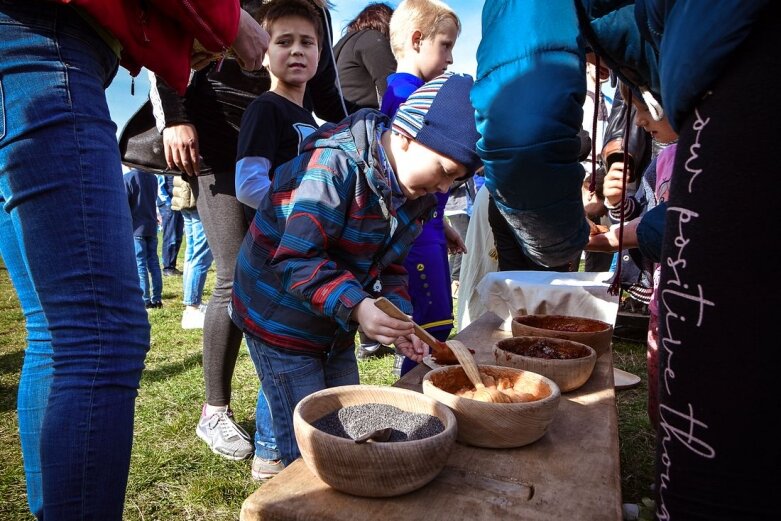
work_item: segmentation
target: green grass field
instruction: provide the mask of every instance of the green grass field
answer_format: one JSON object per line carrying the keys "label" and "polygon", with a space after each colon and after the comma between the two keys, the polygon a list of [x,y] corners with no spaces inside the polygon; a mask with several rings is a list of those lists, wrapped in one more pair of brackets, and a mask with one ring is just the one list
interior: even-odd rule
{"label": "green grass field", "polygon": [[[237,520],[243,500],[259,486],[250,478],[250,461],[232,462],[214,455],[194,433],[204,396],[201,350],[201,330],[180,329],[182,286],[181,277],[165,277],[164,282],[164,308],[151,310],[152,340],[136,405],[135,436],[124,518],[130,521]],[[32,520],[27,508],[16,411],[16,395],[25,342],[24,320],[4,266],[0,262],[0,499],[0,519],[6,521]],[[654,435],[646,414],[645,345],[617,341],[614,345],[614,362],[616,366],[643,377],[643,382],[638,387],[618,393],[622,494],[625,502],[637,503],[650,494],[649,487],[653,480]],[[254,405],[259,383],[247,350],[242,348],[234,375],[232,407],[239,422],[251,433],[254,429]],[[362,384],[392,385],[392,356],[359,362]],[[206,301],[215,276],[212,269],[206,284]]]}

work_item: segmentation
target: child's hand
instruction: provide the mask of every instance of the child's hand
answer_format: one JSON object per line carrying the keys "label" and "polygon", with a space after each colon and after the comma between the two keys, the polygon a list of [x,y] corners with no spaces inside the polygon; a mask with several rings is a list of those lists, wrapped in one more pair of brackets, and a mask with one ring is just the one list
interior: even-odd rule
{"label": "child's hand", "polygon": [[606,206],[614,208],[618,206],[621,201],[623,178],[623,173],[624,163],[620,162],[614,162],[611,166],[606,175],[604,180],[603,193],[606,204]]}
{"label": "child's hand", "polygon": [[367,336],[383,344],[387,345],[394,344],[399,337],[408,337],[414,333],[414,328],[411,321],[405,321],[393,318],[375,306],[375,299],[367,297],[358,304],[354,309],[351,318],[359,323],[360,327]]}
{"label": "child's hand", "polygon": [[603,232],[590,235],[588,243],[584,249],[587,251],[598,252],[604,252],[609,253],[617,251],[618,247],[617,226],[615,229],[611,229]]}
{"label": "child's hand", "polygon": [[429,346],[422,342],[417,336],[412,335],[408,337],[398,337],[394,342],[395,347],[405,356],[418,363],[422,362],[424,357],[429,354]]}
{"label": "child's hand", "polygon": [[[603,252],[614,252],[618,251],[619,243],[619,224],[614,224],[607,232],[590,235],[588,245],[584,248],[586,251]],[[622,246],[625,249],[638,247],[637,236],[637,227],[642,217],[638,217],[625,223],[623,231]]]}

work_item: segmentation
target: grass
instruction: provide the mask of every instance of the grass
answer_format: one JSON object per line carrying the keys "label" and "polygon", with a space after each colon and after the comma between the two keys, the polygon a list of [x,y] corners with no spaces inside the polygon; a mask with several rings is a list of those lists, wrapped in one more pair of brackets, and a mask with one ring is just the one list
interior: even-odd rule
{"label": "grass", "polygon": [[[236,520],[243,500],[258,488],[258,484],[250,479],[250,461],[234,462],[222,459],[208,450],[194,432],[204,395],[201,350],[201,330],[180,329],[182,285],[181,277],[165,277],[162,309],[151,310],[152,340],[136,405],[135,436],[124,518],[129,521]],[[4,266],[0,262],[0,498],[0,519],[8,521],[33,520],[27,508],[16,411],[16,395],[25,341],[24,320]],[[650,494],[649,487],[653,480],[654,437],[646,413],[645,346],[637,343],[615,342],[614,361],[616,366],[642,377],[643,381],[637,388],[617,393],[619,424],[622,494],[625,502],[637,503]],[[248,351],[242,347],[234,376],[232,405],[237,419],[250,433],[254,430],[253,415],[258,382]],[[363,384],[392,385],[392,356],[358,362]],[[207,279],[205,300],[214,282],[213,269]]]}

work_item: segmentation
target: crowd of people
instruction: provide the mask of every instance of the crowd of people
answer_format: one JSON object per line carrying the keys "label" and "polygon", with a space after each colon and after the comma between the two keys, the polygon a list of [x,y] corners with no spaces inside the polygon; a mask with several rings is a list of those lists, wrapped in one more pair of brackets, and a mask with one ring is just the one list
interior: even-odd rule
{"label": "crowd of people", "polygon": [[[150,340],[149,312],[161,306],[163,277],[183,276],[182,328],[203,330],[204,399],[194,431],[215,454],[231,460],[252,459],[251,474],[256,481],[273,477],[300,455],[293,432],[292,411],[302,398],[323,388],[359,383],[357,359],[396,353],[401,376],[429,353],[409,323],[380,312],[373,301],[384,296],[440,340],[484,311],[473,287],[487,270],[577,271],[584,256],[588,270],[614,271],[614,285],[650,307],[648,338],[648,415],[657,434],[657,519],[772,519],[775,514],[770,476],[780,454],[771,432],[758,421],[774,411],[770,394],[775,351],[763,348],[772,322],[769,307],[757,309],[739,295],[774,294],[778,273],[754,245],[773,203],[770,180],[777,97],[766,94],[780,64],[771,51],[779,38],[779,7],[770,1],[726,1],[712,6],[686,0],[575,2],[485,0],[476,77],[448,71],[463,26],[457,12],[441,0],[368,3],[334,42],[329,2],[322,0],[177,0],[132,1],[4,0],[0,13],[0,251],[26,318],[27,342],[18,393],[19,427],[30,511],[38,519],[122,519],[130,461],[135,401]],[[123,170],[105,94],[120,64],[136,76],[143,66],[150,72],[152,104],[172,176]],[[245,343],[258,375],[254,435],[237,424],[230,406],[235,364]],[[208,304],[203,299],[206,274],[215,263],[215,282]],[[602,84],[610,77],[619,88],[606,107]],[[739,280],[734,277],[736,257],[749,268]],[[725,390],[736,368],[742,370],[741,383]],[[184,240],[186,260],[180,272],[175,263]],[[133,25],[143,7],[142,32]]]}

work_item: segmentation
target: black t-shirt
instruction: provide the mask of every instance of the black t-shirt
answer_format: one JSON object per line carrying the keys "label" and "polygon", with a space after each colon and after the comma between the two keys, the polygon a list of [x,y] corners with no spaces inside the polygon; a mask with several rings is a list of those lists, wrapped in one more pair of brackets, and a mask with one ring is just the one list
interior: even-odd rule
{"label": "black t-shirt", "polygon": [[300,147],[305,138],[317,129],[317,124],[311,112],[273,92],[265,92],[259,96],[249,105],[242,118],[236,160],[237,162],[246,157],[264,157],[272,162],[270,174],[272,174],[275,168],[298,155]]}

